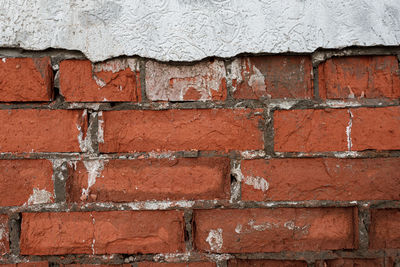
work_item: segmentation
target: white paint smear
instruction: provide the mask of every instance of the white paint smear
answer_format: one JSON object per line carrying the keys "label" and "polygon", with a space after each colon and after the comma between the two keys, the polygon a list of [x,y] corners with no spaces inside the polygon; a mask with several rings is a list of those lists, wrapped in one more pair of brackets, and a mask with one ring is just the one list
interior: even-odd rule
{"label": "white paint smear", "polygon": [[100,159],[96,160],[84,161],[83,162],[88,174],[88,186],[85,190],[85,188],[82,189],[82,198],[87,198],[89,194],[91,186],[93,186],[96,182],[96,178],[100,177],[101,173],[104,168],[104,160]]}
{"label": "white paint smear", "polygon": [[43,189],[41,190],[37,189],[39,188],[35,188],[34,187],[33,192],[30,196],[27,203],[30,205],[50,203],[53,196],[51,193]]}
{"label": "white paint smear", "polygon": [[268,190],[269,188],[269,183],[263,178],[258,176],[252,177],[254,176],[246,176],[245,180],[245,184],[253,186],[254,189],[260,190],[264,192]]}
{"label": "white paint smear", "polygon": [[220,251],[223,245],[223,238],[222,234],[223,230],[220,228],[219,228],[215,230],[211,229],[206,240],[209,243],[211,251],[221,252]]}

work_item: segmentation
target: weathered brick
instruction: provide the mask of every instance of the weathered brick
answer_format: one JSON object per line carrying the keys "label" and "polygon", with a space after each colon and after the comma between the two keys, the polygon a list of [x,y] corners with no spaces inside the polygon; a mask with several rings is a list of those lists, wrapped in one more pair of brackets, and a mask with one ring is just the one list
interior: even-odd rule
{"label": "weathered brick", "polygon": [[307,109],[305,110],[280,110],[274,112],[274,145],[275,151],[286,152],[307,152],[330,151],[343,151],[348,150],[348,141],[346,129],[350,120],[350,115],[347,109],[327,109],[319,110]]}
{"label": "weathered brick", "polygon": [[373,108],[360,108],[351,110],[353,114],[351,132],[352,150],[360,151],[369,149],[384,150],[391,150],[400,149],[400,107]]}
{"label": "weathered brick", "polygon": [[242,182],[242,200],[265,201],[292,201],[315,200],[334,200],[338,201],[355,200],[400,200],[400,158],[382,158],[346,159],[324,158],[291,158],[293,159],[246,160],[242,161],[241,168],[244,178]]}
{"label": "weathered brick", "polygon": [[240,109],[235,110],[229,109],[211,109],[203,110],[173,110],[151,111],[132,110],[128,111],[113,111],[103,112],[104,128],[104,143],[100,143],[100,152],[119,152],[181,150],[211,150],[226,151],[238,149],[264,149],[263,136],[262,132],[259,128],[259,124],[263,123],[261,114],[262,110]]}
{"label": "weathered brick", "polygon": [[65,267],[130,267],[133,265],[129,264],[68,264],[64,265],[61,266]]}
{"label": "weathered brick", "polygon": [[0,266],[5,267],[48,267],[49,265],[50,264],[46,261],[42,261],[40,262],[24,262],[13,264],[6,264],[0,265]]}
{"label": "weathered brick", "polygon": [[75,102],[93,102],[116,101],[125,101],[134,102],[141,101],[141,94],[140,77],[138,64],[135,59],[115,59],[109,61],[92,65],[90,61],[86,60],[65,60],[60,63],[60,93],[64,96],[66,101]]}
{"label": "weathered brick", "polygon": [[164,267],[162,266],[169,267],[216,267],[216,264],[211,262],[199,262],[181,263],[164,263],[146,262],[140,262],[139,264],[138,262],[138,267]]}
{"label": "weathered brick", "polygon": [[54,200],[52,175],[53,171],[51,162],[47,160],[28,160],[0,160],[0,206],[17,206],[25,204],[33,204],[52,203]]}
{"label": "weathered brick", "polygon": [[4,214],[0,214],[0,256],[9,252],[9,235],[8,220],[8,216]]}
{"label": "weathered brick", "polygon": [[0,110],[0,123],[2,126],[0,129],[0,152],[80,152],[79,136],[83,137],[86,135],[87,121],[86,113],[81,111],[69,110],[48,110],[27,109],[23,110]]}
{"label": "weathered brick", "polygon": [[235,59],[232,63],[232,79],[234,94],[234,98],[245,99],[256,99],[264,97],[275,98],[296,98],[307,99],[312,98],[313,94],[312,81],[312,66],[310,57],[306,56],[258,56],[256,57],[247,57]]}
{"label": "weathered brick", "polygon": [[0,102],[15,102],[44,101],[50,101],[53,94],[52,90],[53,78],[53,73],[49,57],[44,58],[3,58],[0,62]]}
{"label": "weathered brick", "polygon": [[369,239],[370,237],[369,245],[371,249],[400,248],[400,210],[396,209],[379,209],[371,211],[371,223],[369,231]]}
{"label": "weathered brick", "polygon": [[[182,158],[178,159],[154,159],[132,160],[88,161],[77,163],[76,169],[70,168],[71,174],[67,183],[67,188],[69,201],[79,202],[85,197],[89,196],[88,201],[109,202],[126,202],[140,200],[150,200],[154,199],[158,200],[205,199],[225,199],[229,198],[230,171],[228,158]],[[88,186],[89,179],[94,180],[94,183]]]}
{"label": "weathered brick", "polygon": [[226,73],[224,63],[222,60],[203,61],[194,65],[186,65],[176,66],[149,60],[146,64],[146,93],[148,98],[153,101],[186,101],[225,100],[227,95],[226,80]]}
{"label": "weathered brick", "polygon": [[345,259],[341,258],[339,259],[334,259],[330,260],[318,261],[316,262],[316,266],[333,267],[353,267],[357,266],[368,267],[381,267],[385,266],[384,261],[385,260],[380,258],[376,259],[351,259],[347,258]]}
{"label": "weathered brick", "polygon": [[287,152],[308,152],[331,151],[360,151],[368,149],[385,150],[391,150],[400,149],[400,107],[385,107],[381,108],[363,108],[314,110],[310,109],[302,110],[282,110],[274,112],[274,145],[276,151]]}
{"label": "weathered brick", "polygon": [[398,61],[395,56],[358,56],[356,57],[344,57],[332,58],[319,65],[318,69],[319,85],[319,89],[320,97],[324,99],[342,99],[358,97],[373,98],[400,98],[400,73]]}
{"label": "weathered brick", "polygon": [[182,252],[184,248],[183,219],[183,213],[179,211],[111,211],[107,212],[96,212],[22,213],[22,219],[20,245],[21,255],[47,255],[70,254],[104,254],[123,253],[127,254],[142,253],[165,253]]}
{"label": "weathered brick", "polygon": [[194,215],[195,228],[194,232],[195,246],[198,250],[226,253],[269,252],[292,251],[313,251],[339,249],[352,249],[357,248],[357,213],[356,209],[350,208],[278,208],[276,209],[254,209],[232,210],[228,209],[204,210],[195,210]]}
{"label": "weathered brick", "polygon": [[245,260],[233,259],[235,260],[230,260],[228,263],[228,267],[246,267],[250,266],[257,267],[307,267],[307,263],[304,261],[299,261],[279,260]]}

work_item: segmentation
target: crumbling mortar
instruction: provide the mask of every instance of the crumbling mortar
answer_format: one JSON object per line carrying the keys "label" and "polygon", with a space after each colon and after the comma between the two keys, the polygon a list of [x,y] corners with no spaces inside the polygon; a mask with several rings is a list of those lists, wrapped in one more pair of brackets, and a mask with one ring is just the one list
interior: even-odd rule
{"label": "crumbling mortar", "polygon": [[380,46],[368,47],[350,46],[352,47],[347,47],[340,49],[321,49],[323,48],[318,49],[312,53],[311,52],[313,66],[316,66],[330,58],[334,57],[355,56],[374,56],[391,55],[395,55],[400,53],[400,46]]}
{"label": "crumbling mortar", "polygon": [[358,208],[358,219],[359,239],[359,249],[362,250],[368,250],[369,244],[369,236],[368,232],[371,221],[369,205],[368,206],[360,205]]}
{"label": "crumbling mortar", "polygon": [[21,228],[21,222],[22,218],[20,213],[18,212],[13,212],[9,213],[9,240],[10,256],[14,258],[15,256],[20,254],[20,248],[19,244]]}
{"label": "crumbling mortar", "polygon": [[231,179],[230,190],[230,196],[231,196],[229,201],[232,205],[241,201],[241,182],[244,178],[242,173],[241,170],[241,161],[237,159],[231,159],[230,166],[231,164],[231,177],[235,179]]}
{"label": "crumbling mortar", "polygon": [[95,102],[88,102],[84,103],[76,102],[64,102],[59,96],[56,100],[50,103],[42,102],[20,103],[21,102],[0,103],[0,110],[24,109],[65,110],[75,110],[102,111],[133,110],[153,110],[190,109],[252,109],[291,110],[314,109],[335,109],[357,107],[383,107],[398,106],[400,103],[399,99],[369,99],[363,98],[359,99],[339,100],[327,100],[323,101],[315,99],[289,99],[255,100],[238,100],[216,101],[182,102],[148,102],[140,103],[118,102],[109,102],[105,103]]}
{"label": "crumbling mortar", "polygon": [[264,133],[263,137],[264,141],[264,148],[266,156],[273,157],[275,153],[274,148],[274,126],[273,113],[274,112],[269,109],[265,109],[263,115],[265,119]]}
{"label": "crumbling mortar", "polygon": [[59,264],[61,265],[68,264],[132,264],[132,266],[140,262],[199,262],[210,261],[218,264],[222,264],[230,259],[247,259],[260,260],[264,259],[275,260],[295,260],[302,259],[311,264],[318,260],[328,260],[344,258],[366,258],[364,259],[384,258],[387,251],[383,250],[364,251],[354,250],[337,250],[333,251],[318,251],[294,252],[290,251],[259,253],[241,253],[223,254],[195,252],[179,253],[151,254],[122,254],[100,255],[94,255],[80,254],[57,256],[32,256],[6,255],[0,262],[0,263],[9,264],[24,262],[35,262],[46,261],[52,264]]}
{"label": "crumbling mortar", "polygon": [[224,64],[226,73],[226,80],[227,92],[227,96],[226,100],[229,101],[234,101],[233,95],[234,91],[233,88],[232,69],[232,60],[223,60]]}
{"label": "crumbling mortar", "polygon": [[184,230],[185,234],[185,243],[186,251],[189,252],[193,251],[193,231],[192,227],[193,219],[193,210],[189,209],[185,209],[184,212],[184,220],[185,226]]}
{"label": "crumbling mortar", "polygon": [[146,88],[146,83],[145,79],[146,75],[146,60],[142,59],[139,59],[139,63],[140,81],[140,87],[141,93],[142,103],[146,103],[151,102],[147,97]]}

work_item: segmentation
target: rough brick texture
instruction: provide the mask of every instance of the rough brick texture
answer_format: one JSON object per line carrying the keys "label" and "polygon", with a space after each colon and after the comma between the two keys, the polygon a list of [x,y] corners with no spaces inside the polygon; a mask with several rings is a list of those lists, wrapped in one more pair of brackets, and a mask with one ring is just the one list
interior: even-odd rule
{"label": "rough brick texture", "polygon": [[245,160],[241,162],[241,167],[244,178],[242,182],[242,199],[246,200],[261,201],[291,201],[314,200],[334,200],[338,201],[349,200],[400,200],[400,158],[352,159],[312,158],[299,158],[295,159]]}
{"label": "rough brick texture", "polygon": [[319,91],[321,98],[330,99],[365,98],[400,98],[400,74],[398,61],[395,56],[364,56],[362,57],[346,57],[332,58],[319,65],[318,69],[319,85]]}
{"label": "rough brick texture", "polygon": [[309,152],[332,151],[362,151],[367,149],[386,150],[393,150],[400,149],[400,107],[387,107],[383,108],[326,109],[320,110],[309,109],[303,110],[277,111],[274,113],[275,145],[275,150],[283,152]]}
{"label": "rough brick texture", "polygon": [[400,149],[400,107],[374,108],[361,108],[352,110],[352,115],[353,115],[351,132],[352,150],[360,151],[369,149],[386,150],[391,150]]}
{"label": "rough brick texture", "polygon": [[45,101],[50,101],[53,95],[53,90],[52,86],[53,82],[53,73],[50,62],[50,58],[47,57],[43,58],[2,58],[0,61],[0,102],[22,102]]}
{"label": "rough brick texture", "polygon": [[275,260],[230,260],[228,263],[228,267],[249,267],[247,266],[256,267],[307,267],[307,263],[304,261],[295,261]]}
{"label": "rough brick texture", "polygon": [[216,267],[216,265],[215,263],[207,262],[200,262],[182,263],[160,263],[148,262],[138,263],[138,267]]}
{"label": "rough brick texture", "polygon": [[109,212],[95,212],[43,213],[26,213],[22,215],[21,238],[21,254],[26,255],[46,255],[69,254],[93,254],[132,253],[147,253],[178,252],[183,251],[184,246],[183,227],[183,212],[175,211],[111,211]]}
{"label": "rough brick texture", "polygon": [[261,110],[237,109],[238,110],[224,109],[210,109],[206,110],[176,110],[154,111],[117,111],[103,112],[104,128],[104,142],[99,145],[102,152],[126,152],[164,150],[216,150],[220,151],[256,149],[263,149],[263,135],[259,125],[263,123]]}
{"label": "rough brick texture", "polygon": [[[0,262],[2,266],[126,267],[164,266],[168,267],[267,266],[396,266],[400,264],[400,124],[399,47],[357,48],[319,50],[312,53],[261,55],[242,55],[231,58],[209,58],[194,62],[161,62],[150,58],[120,57],[100,62],[91,62],[75,51],[19,51],[5,48],[0,53],[6,56],[0,63]],[[236,24],[234,16],[218,8],[218,15],[228,27]],[[109,10],[120,10],[108,2],[107,7],[97,6],[107,20]],[[95,19],[89,11],[75,18]]]}
{"label": "rough brick texture", "polygon": [[47,160],[0,160],[0,206],[13,206],[37,204],[50,203],[54,201],[54,190],[52,177],[53,171],[51,162]]}
{"label": "rough brick texture", "polygon": [[188,101],[225,100],[227,95],[226,78],[225,66],[223,60],[212,60],[214,61],[203,62],[193,65],[174,66],[149,60],[146,64],[146,93],[148,98],[153,101]]}
{"label": "rough brick texture", "polygon": [[384,259],[349,259],[345,258],[347,259],[339,259],[327,260],[319,262],[317,262],[317,267],[321,266],[328,267],[353,267],[357,266],[368,267],[381,267],[388,266],[384,264]]}
{"label": "rough brick texture", "polygon": [[[161,200],[167,199],[174,200],[189,199],[225,199],[229,197],[230,188],[229,187],[230,180],[229,175],[229,159],[225,158],[184,158],[182,159],[153,159],[131,160],[113,160],[105,162],[101,161],[101,169],[97,174],[97,178],[94,184],[90,186],[89,201],[111,202],[126,202],[138,200],[150,200],[154,199]],[[76,165],[76,169],[70,168],[72,174],[68,180],[68,187],[69,199],[76,202],[82,200],[82,190],[88,189],[88,179],[92,175],[88,170],[97,162],[80,162]]]}
{"label": "rough brick texture", "polygon": [[298,208],[280,208],[276,209],[214,210],[196,210],[194,215],[195,229],[195,245],[198,250],[227,253],[265,252],[321,250],[338,249],[352,249],[357,248],[357,226],[355,222],[356,210],[351,208],[314,208],[310,209]]}
{"label": "rough brick texture", "polygon": [[4,264],[0,266],[4,267],[45,267],[49,266],[49,263],[46,261],[43,261],[39,262],[23,262],[15,264]]}
{"label": "rough brick texture", "polygon": [[312,81],[311,76],[312,66],[310,57],[304,56],[262,56],[258,57],[247,57],[234,60],[232,64],[232,81],[235,98],[244,99],[273,98],[291,98],[308,99],[313,96]]}
{"label": "rough brick texture", "polygon": [[87,118],[84,112],[72,110],[45,110],[27,109],[25,110],[0,110],[0,123],[2,126],[0,129],[0,152],[76,152],[81,151],[78,137],[81,133],[81,138],[86,135],[87,122]]}
{"label": "rough brick texture", "polygon": [[371,214],[370,239],[370,249],[395,248],[400,248],[400,210],[396,209],[380,209],[376,210],[372,210]]}
{"label": "rough brick texture", "polygon": [[323,109],[321,110],[307,109],[305,110],[286,110],[274,112],[274,143],[276,151],[287,152],[307,152],[330,151],[344,151],[348,150],[348,143],[346,131],[350,117],[348,110],[342,109]]}
{"label": "rough brick texture", "polygon": [[130,101],[134,102],[141,101],[141,96],[140,77],[138,68],[138,64],[135,59],[121,60],[116,59],[105,63],[98,63],[93,66],[90,61],[84,60],[65,60],[60,63],[60,93],[64,96],[66,101],[73,102],[83,102]]}

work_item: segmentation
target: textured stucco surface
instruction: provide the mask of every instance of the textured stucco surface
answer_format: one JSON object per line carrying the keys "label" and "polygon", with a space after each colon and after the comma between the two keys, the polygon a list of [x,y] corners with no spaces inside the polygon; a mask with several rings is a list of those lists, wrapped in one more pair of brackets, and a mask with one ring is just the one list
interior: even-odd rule
{"label": "textured stucco surface", "polygon": [[380,45],[398,45],[400,41],[400,0],[292,0],[288,1],[276,0],[152,0],[145,1],[133,0],[93,0],[89,1],[75,0],[0,0],[0,47],[18,47],[26,49],[39,50],[51,47],[80,50],[92,61],[98,61],[121,55],[137,55],[161,60],[188,61],[197,60],[209,56],[230,57],[243,52],[257,53],[262,52],[278,53],[283,52],[311,52],[320,47],[327,48],[337,48],[355,45],[365,46]]}

